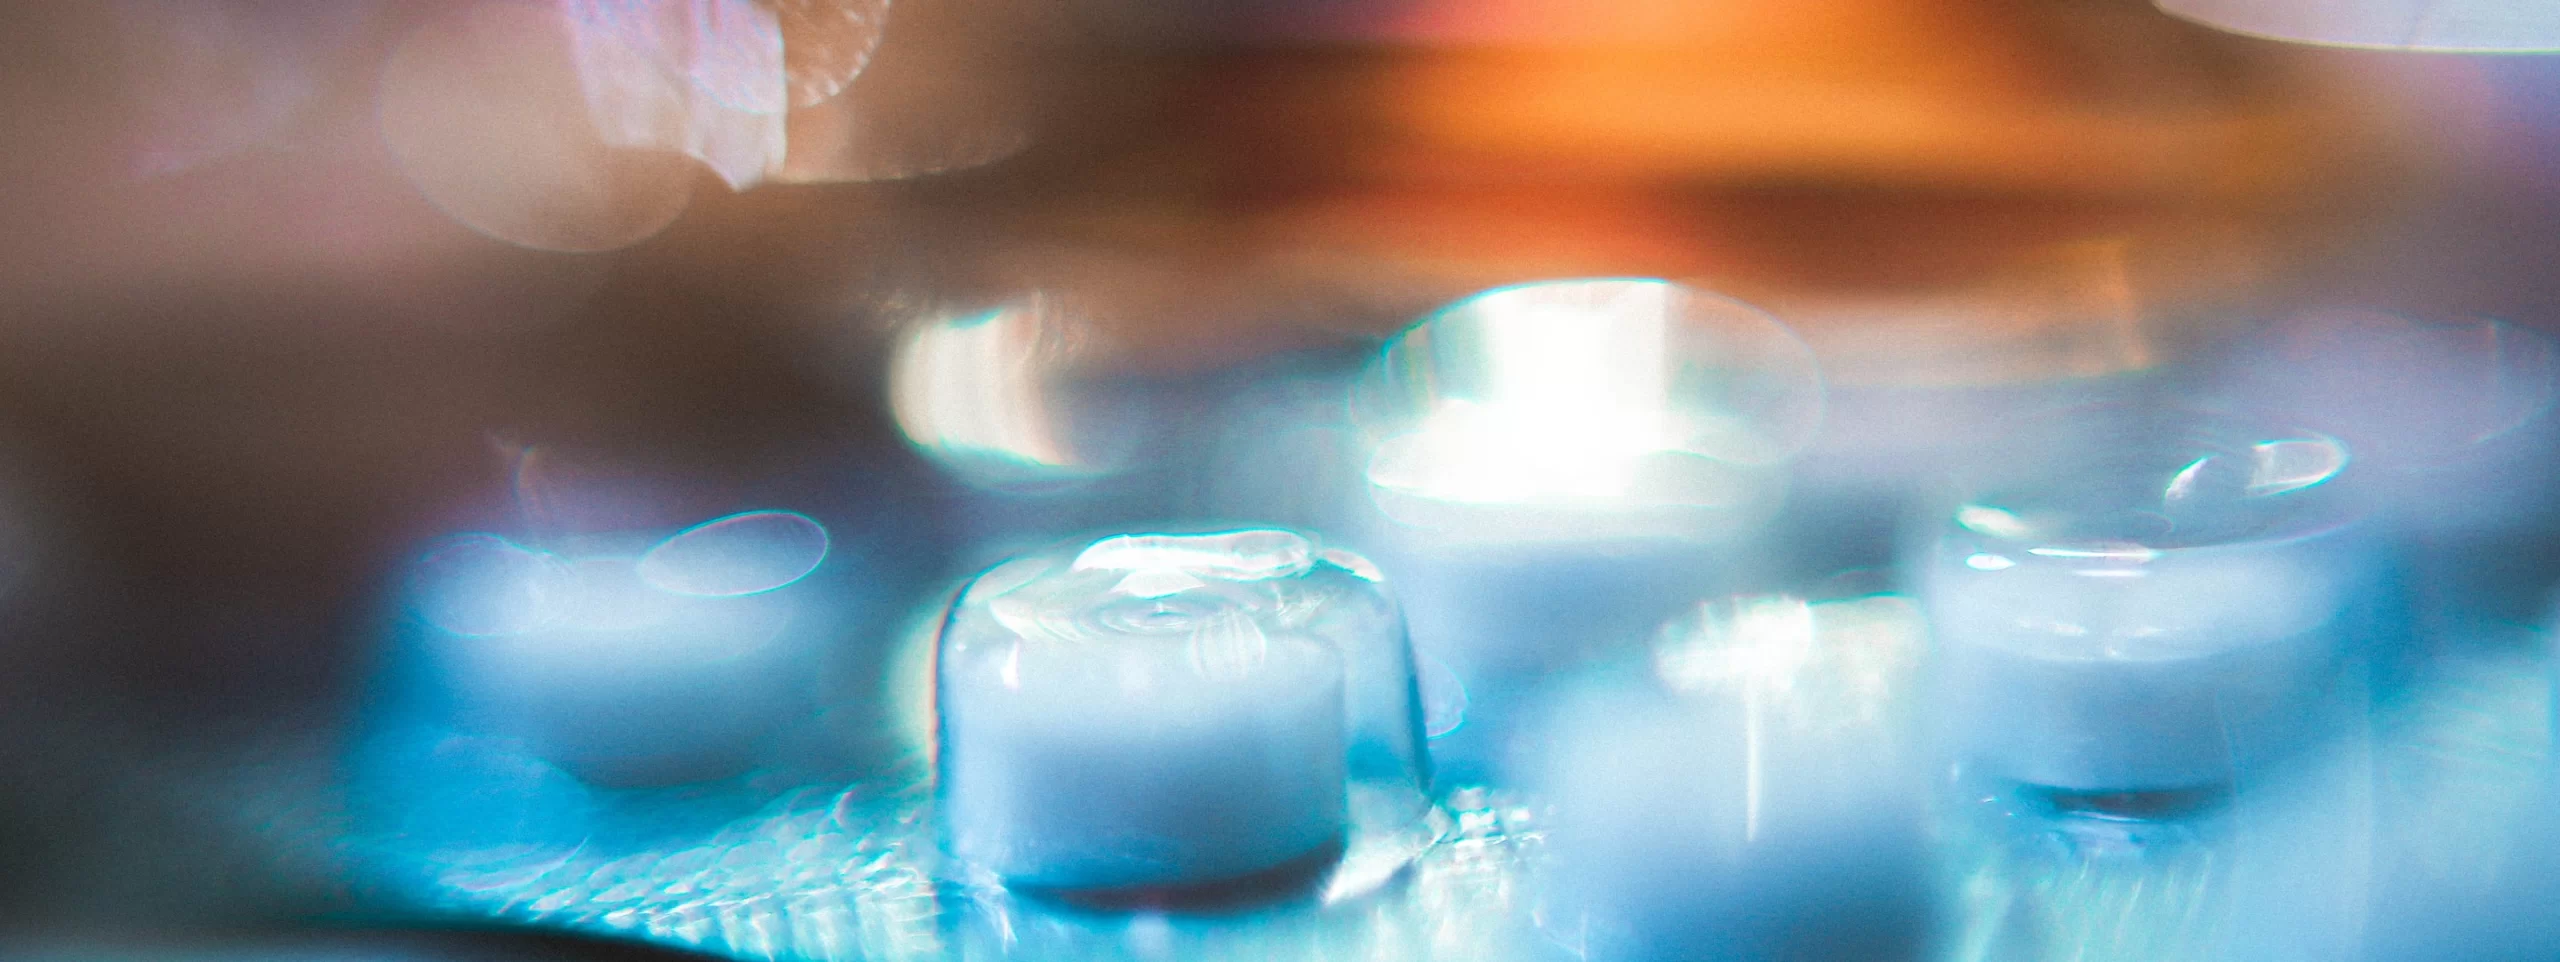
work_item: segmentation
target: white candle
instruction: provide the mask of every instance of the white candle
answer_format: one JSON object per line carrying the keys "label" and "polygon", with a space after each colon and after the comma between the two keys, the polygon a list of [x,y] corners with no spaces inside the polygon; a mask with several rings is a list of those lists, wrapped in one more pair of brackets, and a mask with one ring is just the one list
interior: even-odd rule
{"label": "white candle", "polygon": [[423,558],[413,577],[414,608],[427,629],[420,638],[432,688],[455,724],[486,734],[522,739],[537,753],[587,779],[610,782],[667,782],[728,775],[754,762],[756,751],[794,707],[813,649],[793,627],[813,623],[814,606],[784,588],[813,571],[829,550],[824,530],[803,515],[753,511],[705,523],[666,539],[644,553],[563,554],[536,550],[487,534],[452,539]]}
{"label": "white candle", "polygon": [[1471,722],[1445,743],[1461,764],[1501,754],[1507,695],[1602,647],[1639,641],[1664,619],[1712,588],[1735,543],[1769,517],[1783,498],[1783,464],[1812,439],[1821,419],[1822,391],[1812,355],[1781,323],[1746,305],[1655,279],[1595,279],[1547,282],[1488,291],[1452,305],[1394,339],[1363,379],[1352,409],[1372,441],[1365,479],[1371,504],[1362,541],[1389,569],[1410,617],[1417,650],[1448,665],[1469,689]]}
{"label": "white candle", "polygon": [[1399,780],[1418,799],[1421,773],[1410,669],[1391,607],[1348,557],[1333,556],[1290,531],[1262,530],[1214,534],[1132,536],[1015,560],[983,574],[956,602],[943,641],[938,686],[941,817],[954,854],[1016,887],[1079,892],[1186,887],[1237,880],[1323,858],[1342,843],[1349,827],[1347,791],[1354,776]]}
{"label": "white candle", "polygon": [[2352,633],[2349,611],[2364,588],[2355,575],[2367,561],[2343,515],[2311,488],[2329,481],[2346,462],[2336,442],[2309,438],[2266,442],[2199,457],[2155,487],[2124,459],[2101,462],[2099,470],[2132,474],[2045,480],[2050,489],[1966,504],[1931,549],[1921,579],[1935,638],[1940,709],[1959,755],[1993,774],[2029,784],[2089,793],[2177,790],[2224,786],[2249,765],[2269,760],[2299,738],[2334,685]]}
{"label": "white candle", "polygon": [[1889,599],[1817,607],[1789,598],[1759,598],[1709,607],[1667,629],[1656,663],[1671,697],[1652,689],[1593,692],[1564,716],[1542,786],[1555,807],[1549,833],[1556,898],[1550,923],[1578,935],[1593,962],[1632,960],[1914,959],[1926,957],[1936,921],[1920,815],[1921,785],[1893,727],[1920,626]]}

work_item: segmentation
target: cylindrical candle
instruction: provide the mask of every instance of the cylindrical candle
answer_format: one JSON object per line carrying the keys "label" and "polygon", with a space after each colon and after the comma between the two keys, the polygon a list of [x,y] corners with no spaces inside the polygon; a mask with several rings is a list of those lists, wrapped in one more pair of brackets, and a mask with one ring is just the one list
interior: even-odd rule
{"label": "cylindrical candle", "polygon": [[1371,505],[1362,544],[1392,571],[1412,622],[1417,650],[1450,666],[1476,706],[1447,754],[1460,763],[1503,754],[1505,703],[1529,695],[1550,671],[1613,643],[1632,644],[1714,584],[1734,542],[1772,514],[1783,496],[1782,465],[1811,440],[1823,416],[1820,380],[1811,352],[1785,326],[1747,305],[1660,280],[1619,278],[1544,282],[1488,291],[1451,305],[1396,337],[1363,377],[1351,408],[1371,445],[1364,478]]}
{"label": "cylindrical candle", "polygon": [[1014,888],[1074,893],[1186,889],[1324,867],[1346,838],[1354,783],[1386,785],[1419,804],[1424,777],[1411,668],[1400,621],[1361,561],[1288,531],[1266,529],[1190,535],[1132,535],[1015,559],[982,574],[958,598],[945,626],[938,673],[938,762],[942,825],[953,854]]}
{"label": "cylindrical candle", "polygon": [[1757,598],[1708,607],[1667,627],[1656,657],[1663,688],[1597,692],[1564,717],[1543,786],[1555,809],[1549,831],[1556,916],[1548,920],[1579,935],[1593,962],[1821,959],[1914,960],[1927,957],[1937,922],[1922,829],[1919,782],[1895,730],[1919,626],[1886,603],[1831,605],[1838,616],[1790,598]]}
{"label": "cylindrical candle", "polygon": [[1936,526],[1919,574],[1935,637],[1940,709],[1958,756],[1995,776],[2075,793],[2106,794],[2214,788],[2295,743],[2335,688],[2355,634],[2350,613],[2370,600],[2360,576],[2371,555],[2359,545],[2351,502],[2337,489],[2348,455],[2336,440],[2307,433],[2255,431],[2234,422],[2101,410],[2088,413],[2081,430],[2001,467]]}
{"label": "cylindrical candle", "polygon": [[519,739],[540,755],[588,779],[607,782],[673,782],[731,774],[755,763],[757,750],[792,710],[809,708],[795,697],[815,650],[805,630],[819,621],[812,600],[782,590],[815,570],[828,551],[827,535],[813,520],[795,513],[764,510],[716,519],[664,539],[644,552],[567,553],[537,550],[488,533],[451,538],[423,558],[413,573],[412,606],[422,630],[415,639],[431,699],[446,723],[483,734]]}

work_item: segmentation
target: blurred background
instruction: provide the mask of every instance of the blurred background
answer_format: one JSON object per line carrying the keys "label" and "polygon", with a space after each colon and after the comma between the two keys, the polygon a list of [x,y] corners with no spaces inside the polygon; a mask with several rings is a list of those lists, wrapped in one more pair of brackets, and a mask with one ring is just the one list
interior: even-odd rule
{"label": "blurred background", "polygon": [[[341,790],[407,566],[439,535],[509,526],[676,528],[753,507],[794,510],[831,531],[853,607],[833,676],[872,699],[901,617],[1016,531],[1077,530],[1131,516],[1230,512],[1203,472],[1163,469],[1135,508],[989,500],[892,401],[906,331],[1036,295],[1076,321],[1040,359],[1080,383],[1122,385],[1178,421],[1114,463],[1213,461],[1235,371],[1352,367],[1433,307],[1484,288],[1567,276],[1659,276],[1743,299],[1790,325],[1819,362],[1829,413],[1778,522],[1799,546],[1738,586],[1776,589],[1887,562],[1900,506],[1996,415],[2054,391],[2234,367],[2264,383],[2320,382],[2348,410],[2448,397],[2460,443],[2408,459],[2504,465],[2429,483],[2419,563],[2468,572],[2424,589],[2461,616],[2538,620],[2560,559],[2535,428],[2549,386],[2473,389],[2518,362],[2468,341],[2443,382],[2398,360],[2321,369],[2326,333],[2398,324],[2458,324],[2516,339],[2560,322],[2560,59],[2303,44],[2215,29],[2133,0],[897,0],[656,3],[597,0],[116,0],[0,8],[0,751],[0,931],[189,933],[345,913],[362,906]],[[850,721],[828,770],[861,770],[868,715]]]}

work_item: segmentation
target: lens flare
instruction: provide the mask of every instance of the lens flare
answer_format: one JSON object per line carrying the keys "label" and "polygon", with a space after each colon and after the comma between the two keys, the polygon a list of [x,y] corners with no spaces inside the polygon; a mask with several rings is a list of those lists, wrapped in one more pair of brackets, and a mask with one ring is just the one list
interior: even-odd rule
{"label": "lens flare", "polygon": [[1116,472],[1122,456],[1085,421],[1099,420],[1067,370],[1080,330],[1076,322],[1049,299],[1035,298],[984,313],[925,322],[910,330],[892,361],[889,386],[891,411],[907,440],[937,464],[969,483],[993,489],[1038,488],[1095,479]]}
{"label": "lens flare", "polygon": [[1354,401],[1355,416],[1377,442],[1367,474],[1382,509],[1410,524],[1450,512],[1560,509],[1588,512],[1734,508],[1766,500],[1766,467],[1784,462],[1811,442],[1822,417],[1822,388],[1811,352],[1778,322],[1745,305],[1657,280],[1606,279],[1550,282],[1495,290],[1458,303],[1399,336],[1366,375]]}

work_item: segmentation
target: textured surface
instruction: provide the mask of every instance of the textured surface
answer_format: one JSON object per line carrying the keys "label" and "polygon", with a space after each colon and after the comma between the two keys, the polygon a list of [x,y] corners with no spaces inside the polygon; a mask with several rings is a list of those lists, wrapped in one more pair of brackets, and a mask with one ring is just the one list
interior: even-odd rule
{"label": "textured surface", "polygon": [[[607,796],[487,745],[442,745],[443,788],[397,826],[375,821],[357,846],[375,881],[428,913],[640,938],[747,959],[1507,960],[1576,958],[1581,921],[1550,912],[1539,884],[1543,837],[1533,801],[1507,790],[1455,789],[1425,826],[1363,834],[1333,886],[1282,904],[1209,913],[1091,912],[1029,902],[946,879],[937,855],[926,786],[913,773],[854,788],[786,791],[756,810],[748,792]],[[2342,960],[2359,952],[2369,918],[2388,924],[2384,893],[2491,868],[2531,808],[2551,747],[2547,662],[2526,644],[2482,644],[2463,657],[2439,657],[2399,695],[2350,693],[2365,722],[2288,768],[2218,798],[2149,800],[2155,809],[2128,812],[2123,799],[2062,798],[1957,781],[1945,790],[1934,835],[1951,918],[1938,956],[1952,960]]]}

